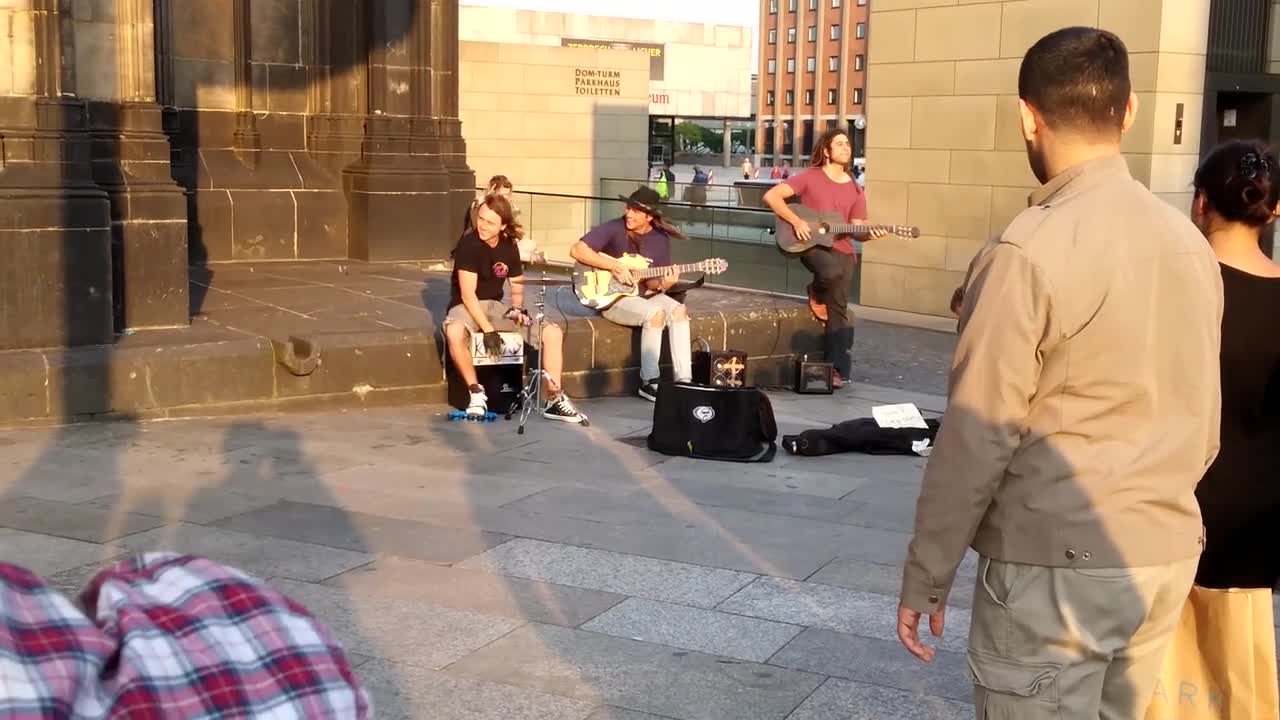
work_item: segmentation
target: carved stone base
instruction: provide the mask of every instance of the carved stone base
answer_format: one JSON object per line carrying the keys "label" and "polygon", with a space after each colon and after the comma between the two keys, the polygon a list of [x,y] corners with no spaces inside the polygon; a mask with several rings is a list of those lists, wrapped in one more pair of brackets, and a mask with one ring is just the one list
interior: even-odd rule
{"label": "carved stone base", "polygon": [[161,109],[152,103],[130,103],[92,102],[88,105],[94,179],[108,194],[111,205],[115,323],[118,330],[182,326],[189,324],[188,278],[187,207],[185,192],[172,178],[169,141],[163,131]]}
{"label": "carved stone base", "polygon": [[0,171],[0,299],[0,350],[109,343],[113,340],[110,213],[107,195],[91,181],[84,104],[71,99],[0,98],[0,136],[4,136],[4,156]]}

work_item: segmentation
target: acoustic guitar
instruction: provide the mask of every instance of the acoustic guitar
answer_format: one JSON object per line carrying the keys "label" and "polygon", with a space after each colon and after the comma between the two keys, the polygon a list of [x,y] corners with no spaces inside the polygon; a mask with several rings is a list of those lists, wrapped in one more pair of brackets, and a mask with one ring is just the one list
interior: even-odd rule
{"label": "acoustic guitar", "polygon": [[784,253],[800,253],[817,246],[832,247],[836,237],[845,234],[860,234],[881,228],[898,237],[915,238],[920,237],[920,228],[913,226],[873,224],[850,224],[838,213],[820,213],[800,204],[790,204],[789,208],[810,225],[810,236],[807,242],[799,239],[790,223],[778,218],[775,231],[777,245]]}
{"label": "acoustic guitar", "polygon": [[631,272],[636,281],[636,285],[627,285],[618,280],[610,271],[596,268],[580,263],[576,264],[573,271],[574,292],[584,306],[599,310],[606,309],[623,298],[638,296],[641,292],[641,280],[664,277],[674,271],[679,274],[694,272],[717,274],[727,271],[728,263],[723,259],[709,259],[694,263],[668,266],[652,267],[647,259],[637,254],[626,253],[619,259]]}

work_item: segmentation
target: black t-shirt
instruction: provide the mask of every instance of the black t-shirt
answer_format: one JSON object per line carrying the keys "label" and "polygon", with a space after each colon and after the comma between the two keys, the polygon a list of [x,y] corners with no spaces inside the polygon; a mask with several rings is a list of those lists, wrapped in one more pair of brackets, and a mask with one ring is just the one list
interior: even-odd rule
{"label": "black t-shirt", "polygon": [[451,294],[449,308],[462,304],[458,273],[461,269],[477,274],[476,299],[502,301],[504,294],[504,283],[507,279],[521,276],[523,272],[519,249],[514,241],[500,239],[496,247],[491,247],[478,238],[476,233],[470,232],[463,235],[454,251],[454,267],[451,277]]}

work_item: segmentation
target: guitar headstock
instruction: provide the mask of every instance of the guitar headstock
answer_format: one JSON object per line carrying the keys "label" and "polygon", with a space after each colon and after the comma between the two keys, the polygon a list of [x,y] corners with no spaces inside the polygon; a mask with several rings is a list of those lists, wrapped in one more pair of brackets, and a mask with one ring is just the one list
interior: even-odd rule
{"label": "guitar headstock", "polygon": [[699,271],[709,274],[718,274],[726,272],[728,267],[727,260],[719,258],[714,258],[701,261],[698,263]]}
{"label": "guitar headstock", "polygon": [[920,229],[916,226],[892,225],[887,228],[893,234],[899,237],[916,239],[920,237],[921,233]]}

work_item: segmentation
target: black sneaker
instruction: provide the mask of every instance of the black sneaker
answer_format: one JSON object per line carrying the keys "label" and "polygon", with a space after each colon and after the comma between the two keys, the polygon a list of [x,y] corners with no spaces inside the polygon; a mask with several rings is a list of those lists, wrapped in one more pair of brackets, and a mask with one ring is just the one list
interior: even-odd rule
{"label": "black sneaker", "polygon": [[648,381],[643,383],[638,392],[638,395],[642,398],[651,402],[656,402],[658,391],[658,384],[656,380],[652,381]]}
{"label": "black sneaker", "polygon": [[546,403],[542,415],[548,419],[577,424],[582,423],[585,417],[574,405],[567,395],[562,394]]}

